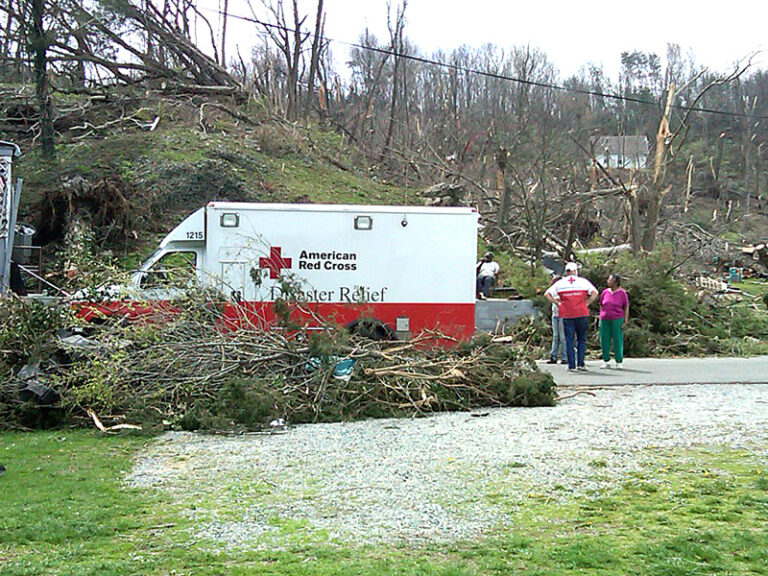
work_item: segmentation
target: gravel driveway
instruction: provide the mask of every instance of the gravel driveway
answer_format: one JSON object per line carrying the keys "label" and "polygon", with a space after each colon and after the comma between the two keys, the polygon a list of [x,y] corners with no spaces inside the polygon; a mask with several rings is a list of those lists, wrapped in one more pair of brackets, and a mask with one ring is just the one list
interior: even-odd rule
{"label": "gravel driveway", "polygon": [[[562,400],[556,407],[491,409],[475,413],[447,413],[421,419],[391,419],[346,423],[302,425],[272,435],[214,436],[189,433],[166,433],[138,458],[129,477],[130,484],[170,491],[196,521],[195,537],[225,546],[275,547],[289,544],[292,539],[354,543],[426,542],[441,543],[476,537],[505,525],[509,508],[535,492],[565,498],[613,485],[649,457],[648,448],[665,449],[714,444],[768,455],[768,385],[727,385],[625,387],[597,390]],[[507,509],[494,503],[502,499]]]}

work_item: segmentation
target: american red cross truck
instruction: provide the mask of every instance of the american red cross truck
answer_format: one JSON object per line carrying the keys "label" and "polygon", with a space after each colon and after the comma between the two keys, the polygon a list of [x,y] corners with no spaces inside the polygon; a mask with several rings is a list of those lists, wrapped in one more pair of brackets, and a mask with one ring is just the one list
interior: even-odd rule
{"label": "american red cross truck", "polygon": [[[288,278],[303,309],[346,326],[352,326],[362,318],[370,319],[393,335],[405,338],[426,330],[437,330],[458,339],[468,339],[474,332],[475,274],[478,215],[476,209],[435,207],[281,204],[212,202],[192,214],[166,236],[157,249],[132,277],[131,300],[143,301],[149,308],[168,307],[175,296],[174,289],[158,284],[155,277],[168,269],[167,261],[185,257],[198,286],[214,289],[231,301],[233,312],[269,328],[280,328],[273,305],[282,296]],[[126,301],[100,304],[100,313],[115,313]],[[135,302],[132,310],[143,308]]]}

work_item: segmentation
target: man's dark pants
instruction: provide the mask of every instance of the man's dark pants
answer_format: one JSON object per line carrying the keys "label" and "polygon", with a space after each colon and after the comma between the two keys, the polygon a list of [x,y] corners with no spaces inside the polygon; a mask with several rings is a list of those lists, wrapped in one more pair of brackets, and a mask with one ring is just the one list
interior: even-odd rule
{"label": "man's dark pants", "polygon": [[[569,318],[563,318],[566,346],[566,350],[569,370],[585,364],[586,342],[587,327],[588,325],[588,317]],[[574,350],[574,335],[577,342],[577,351]]]}
{"label": "man's dark pants", "polygon": [[482,294],[487,297],[490,295],[490,291],[492,287],[495,279],[491,276],[479,276],[477,279],[477,292]]}

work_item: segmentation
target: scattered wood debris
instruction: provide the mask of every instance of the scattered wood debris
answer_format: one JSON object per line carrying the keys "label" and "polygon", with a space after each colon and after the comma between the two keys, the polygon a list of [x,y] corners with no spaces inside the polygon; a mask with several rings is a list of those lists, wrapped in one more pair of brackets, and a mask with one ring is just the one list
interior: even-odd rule
{"label": "scattered wood debris", "polygon": [[187,302],[177,316],[159,325],[135,325],[120,323],[89,328],[88,345],[71,352],[61,348],[67,358],[46,365],[48,382],[54,382],[61,406],[76,418],[85,416],[97,429],[105,433],[141,429],[147,418],[148,426],[180,425],[189,429],[259,429],[272,420],[289,423],[410,415],[497,406],[553,405],[555,388],[551,375],[539,372],[524,342],[509,335],[497,338],[484,336],[468,342],[439,347],[434,344],[451,340],[440,332],[427,332],[409,341],[374,341],[350,334],[340,326],[326,325],[306,338],[301,325],[285,332],[251,326],[235,330],[211,303],[202,299]]}

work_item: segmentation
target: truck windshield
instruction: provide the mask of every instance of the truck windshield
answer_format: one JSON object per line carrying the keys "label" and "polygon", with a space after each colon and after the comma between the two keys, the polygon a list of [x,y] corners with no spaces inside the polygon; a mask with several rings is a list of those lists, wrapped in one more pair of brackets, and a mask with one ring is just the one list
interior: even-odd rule
{"label": "truck windshield", "polygon": [[178,287],[193,284],[196,276],[197,262],[197,254],[194,252],[170,252],[166,254],[147,269],[142,266],[143,276],[141,282],[141,288],[152,288],[168,286],[174,286]]}

